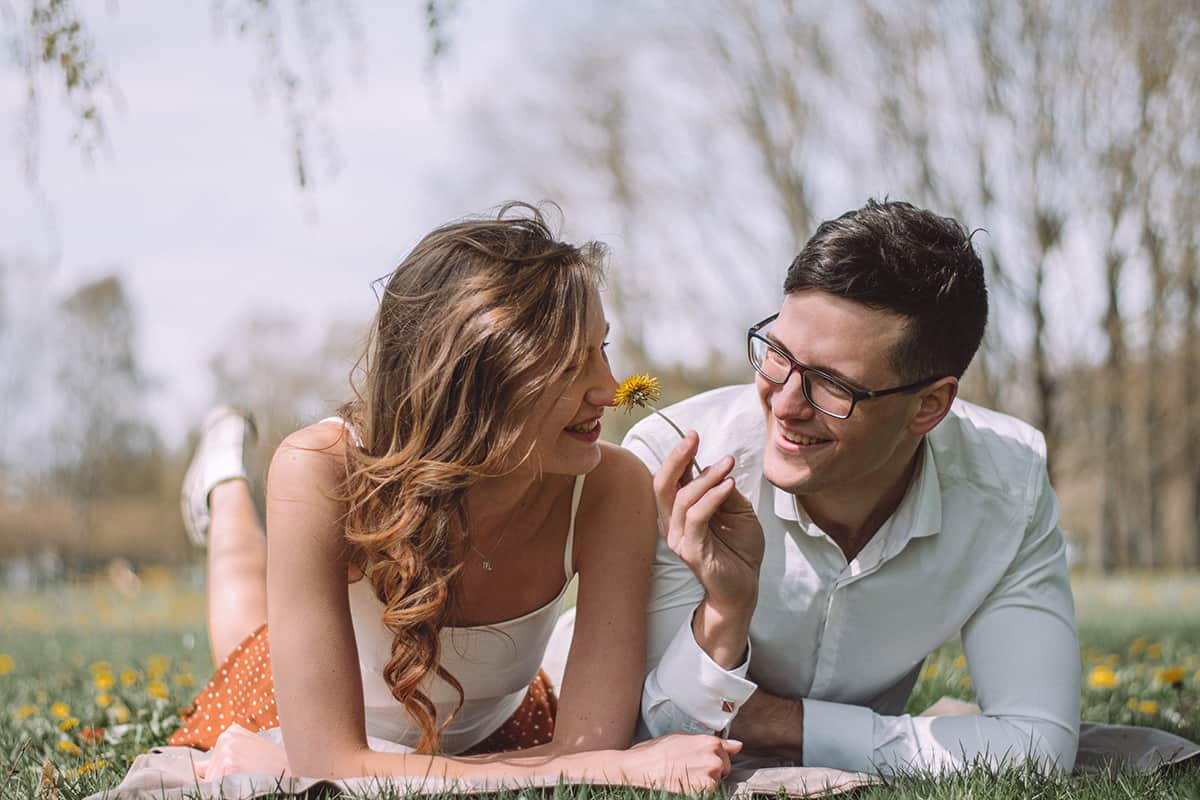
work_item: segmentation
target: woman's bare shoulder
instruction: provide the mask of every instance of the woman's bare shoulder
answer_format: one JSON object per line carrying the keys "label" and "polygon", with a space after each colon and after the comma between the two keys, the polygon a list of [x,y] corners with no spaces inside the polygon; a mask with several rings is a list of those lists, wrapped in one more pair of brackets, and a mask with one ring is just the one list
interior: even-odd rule
{"label": "woman's bare shoulder", "polygon": [[347,448],[351,446],[349,433],[345,425],[335,421],[323,421],[302,428],[286,436],[276,450],[271,463],[268,481],[268,495],[282,491],[289,495],[315,490],[325,497],[340,485],[345,476]]}
{"label": "woman's bare shoulder", "polygon": [[653,491],[651,475],[643,463],[631,452],[614,444],[600,442],[601,458],[599,465],[587,474],[580,512],[585,515],[621,507],[629,508],[629,504],[635,505],[640,498],[652,498]]}

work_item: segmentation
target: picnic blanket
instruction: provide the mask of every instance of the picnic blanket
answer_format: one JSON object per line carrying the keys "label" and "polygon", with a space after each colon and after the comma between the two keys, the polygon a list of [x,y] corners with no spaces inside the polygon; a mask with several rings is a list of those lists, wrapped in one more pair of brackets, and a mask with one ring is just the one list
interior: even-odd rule
{"label": "picnic blanket", "polygon": [[[343,779],[337,781],[256,774],[236,774],[215,782],[199,782],[194,776],[192,762],[208,759],[206,752],[184,747],[162,747],[136,758],[126,778],[115,788],[92,795],[88,800],[181,800],[188,798],[243,800],[279,792],[297,794],[316,788],[334,788],[367,796],[374,794],[481,794],[507,789],[546,787],[573,783],[555,776],[508,778],[447,779],[424,776]],[[1145,773],[1200,758],[1200,745],[1158,729],[1083,722],[1074,772],[1086,774],[1113,768],[1131,768]],[[882,780],[876,775],[822,768],[795,766],[752,756],[735,758],[733,770],[724,783],[727,796],[744,799],[756,794],[784,794],[794,797],[840,794]],[[968,704],[947,705],[941,700],[927,712],[969,713]],[[371,739],[372,748],[389,749],[387,743]]]}

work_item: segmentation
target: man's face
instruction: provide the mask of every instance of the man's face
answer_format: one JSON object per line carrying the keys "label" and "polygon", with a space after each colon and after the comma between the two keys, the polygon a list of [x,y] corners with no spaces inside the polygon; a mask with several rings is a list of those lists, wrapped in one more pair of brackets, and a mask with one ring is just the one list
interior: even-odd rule
{"label": "man's face", "polygon": [[[813,409],[804,396],[799,374],[794,371],[784,386],[776,385],[757,374],[756,384],[768,427],[763,473],[774,486],[797,495],[838,495],[848,492],[861,497],[876,490],[882,495],[911,456],[913,438],[907,424],[919,401],[907,393],[859,402],[848,419],[840,420]],[[812,289],[789,294],[766,335],[773,343],[802,364],[829,372],[857,389],[878,390],[905,383],[889,363],[889,355],[905,334],[906,321],[904,317]]]}

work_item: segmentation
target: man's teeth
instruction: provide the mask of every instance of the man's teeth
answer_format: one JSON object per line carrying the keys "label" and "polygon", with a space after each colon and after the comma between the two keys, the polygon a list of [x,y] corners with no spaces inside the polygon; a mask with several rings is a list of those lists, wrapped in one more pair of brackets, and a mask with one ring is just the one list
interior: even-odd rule
{"label": "man's teeth", "polygon": [[788,441],[796,444],[809,446],[819,444],[828,440],[825,440],[791,433],[785,430],[780,429],[781,435]]}
{"label": "man's teeth", "polygon": [[591,433],[599,424],[598,419],[586,422],[576,425],[567,427],[566,430],[571,432],[582,433]]}

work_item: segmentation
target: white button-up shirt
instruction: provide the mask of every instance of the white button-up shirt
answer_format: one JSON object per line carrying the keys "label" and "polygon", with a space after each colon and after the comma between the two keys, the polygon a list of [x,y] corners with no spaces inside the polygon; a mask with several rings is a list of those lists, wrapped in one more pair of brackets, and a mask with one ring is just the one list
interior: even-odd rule
{"label": "white button-up shirt", "polygon": [[[946,770],[981,759],[995,763],[1033,758],[1069,771],[1074,761],[1079,726],[1079,650],[1063,538],[1057,524],[1057,503],[1046,473],[1042,434],[1019,420],[960,401],[924,441],[912,483],[897,510],[849,564],[839,546],[808,518],[794,496],[770,485],[761,474],[766,422],[754,385],[716,389],[663,410],[679,427],[700,432],[699,463],[705,466],[731,453],[737,487],[754,505],[766,539],[747,662],[734,670],[722,670],[695,642],[690,621],[704,591],[691,572],[660,540],[654,569],[649,628],[649,671],[643,692],[643,723],[651,736],[674,731],[725,731],[740,707],[759,686],[773,695],[803,701],[803,748],[805,765],[860,771]],[[913,717],[902,713],[925,657],[959,632],[983,716]],[[623,443],[655,471],[680,438],[667,424],[652,414],[633,428]]]}

